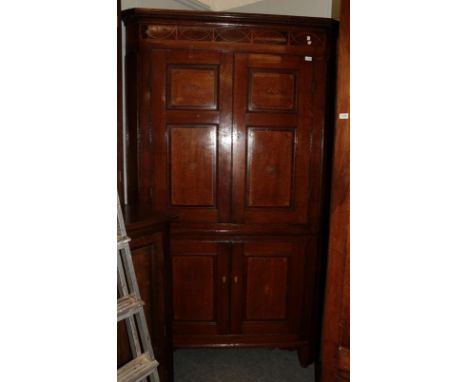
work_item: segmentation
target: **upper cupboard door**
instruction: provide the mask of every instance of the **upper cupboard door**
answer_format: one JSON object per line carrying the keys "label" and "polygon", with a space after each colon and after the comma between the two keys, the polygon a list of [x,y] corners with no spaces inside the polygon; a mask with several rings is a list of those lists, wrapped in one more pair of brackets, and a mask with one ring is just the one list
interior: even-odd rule
{"label": "upper cupboard door", "polygon": [[153,50],[151,54],[149,78],[152,78],[149,123],[153,126],[154,142],[154,156],[149,153],[148,158],[152,158],[154,170],[150,185],[155,191],[152,196],[153,202],[159,210],[172,210],[183,221],[226,222],[230,216],[230,189],[232,105],[232,55],[214,52]]}
{"label": "upper cupboard door", "polygon": [[314,186],[311,181],[314,171],[319,171],[311,166],[311,144],[313,128],[313,63],[305,60],[304,56],[269,55],[263,54],[236,54],[235,59],[235,71],[233,125],[233,216],[236,223],[291,223],[304,224],[308,222],[309,200],[309,189]]}

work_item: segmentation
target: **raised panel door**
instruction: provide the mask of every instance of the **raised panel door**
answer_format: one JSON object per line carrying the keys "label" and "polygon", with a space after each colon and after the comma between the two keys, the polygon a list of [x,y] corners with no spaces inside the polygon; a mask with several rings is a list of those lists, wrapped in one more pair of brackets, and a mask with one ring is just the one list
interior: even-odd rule
{"label": "raised panel door", "polygon": [[174,344],[177,345],[177,339],[189,335],[201,336],[225,334],[227,330],[228,314],[228,275],[229,255],[227,245],[211,242],[184,240],[171,240],[173,282],[172,292],[173,296],[173,322]]}
{"label": "raised panel door", "polygon": [[[150,178],[147,171],[141,174],[140,185],[140,198],[152,203],[157,210],[174,212],[182,222],[228,222],[230,217],[231,162],[232,104],[232,54],[224,53],[196,51],[170,51],[154,49],[149,54],[149,76],[154,79],[151,83],[149,100],[145,100],[150,111],[148,118],[148,130],[146,134],[144,124],[140,127],[143,136],[147,136],[151,142],[148,146],[147,155],[142,155],[142,167],[148,167],[152,169]],[[144,138],[140,147],[145,151]]]}
{"label": "raised panel door", "polygon": [[268,239],[247,241],[233,245],[232,273],[232,313],[231,330],[233,334],[254,335],[258,334],[275,335],[298,334],[301,317],[301,311],[304,265],[304,246],[298,240],[280,240],[272,238]]}
{"label": "raised panel door", "polygon": [[311,162],[311,143],[314,127],[312,111],[313,93],[313,62],[305,61],[303,56],[240,53],[235,55],[235,73],[233,119],[233,220],[237,223],[291,223],[304,224],[308,223],[310,189],[315,186],[311,181],[314,174],[320,172],[319,166]]}

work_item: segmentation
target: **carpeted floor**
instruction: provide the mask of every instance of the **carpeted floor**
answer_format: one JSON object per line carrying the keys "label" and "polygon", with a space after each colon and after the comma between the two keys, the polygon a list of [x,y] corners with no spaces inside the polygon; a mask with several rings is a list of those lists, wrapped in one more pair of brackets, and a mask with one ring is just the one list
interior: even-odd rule
{"label": "carpeted floor", "polygon": [[276,349],[233,349],[179,349],[174,352],[174,364],[175,382],[314,382],[314,370],[313,365],[303,369],[299,363],[296,352]]}

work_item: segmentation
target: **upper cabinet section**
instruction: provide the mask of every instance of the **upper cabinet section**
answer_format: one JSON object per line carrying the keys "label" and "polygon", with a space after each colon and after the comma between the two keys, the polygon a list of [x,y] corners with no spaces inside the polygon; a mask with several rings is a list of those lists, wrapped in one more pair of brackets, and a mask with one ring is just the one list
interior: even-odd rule
{"label": "upper cabinet section", "polygon": [[144,10],[135,9],[123,13],[127,27],[126,78],[127,82],[128,154],[129,194],[141,204],[177,216],[180,224],[204,225],[216,230],[249,225],[254,228],[268,230],[268,225],[297,225],[306,232],[319,229],[322,206],[325,166],[328,96],[333,61],[328,56],[334,49],[334,21],[324,19],[260,15]]}

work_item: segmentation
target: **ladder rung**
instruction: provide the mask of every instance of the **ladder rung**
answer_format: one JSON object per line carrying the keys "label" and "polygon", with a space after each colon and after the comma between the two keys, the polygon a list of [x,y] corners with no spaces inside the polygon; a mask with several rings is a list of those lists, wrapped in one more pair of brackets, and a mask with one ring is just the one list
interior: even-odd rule
{"label": "ladder rung", "polygon": [[146,377],[155,371],[159,363],[155,360],[152,360],[146,352],[145,354],[141,355],[128,363],[122,367],[118,369],[118,382],[133,382],[140,381],[141,379]]}
{"label": "ladder rung", "polygon": [[128,295],[118,299],[117,305],[117,314],[118,322],[136,313],[143,307],[144,303],[142,300],[137,298],[133,295]]}
{"label": "ladder rung", "polygon": [[122,236],[118,235],[117,239],[118,245],[118,249],[122,249],[126,243],[127,244],[131,239],[127,236]]}

